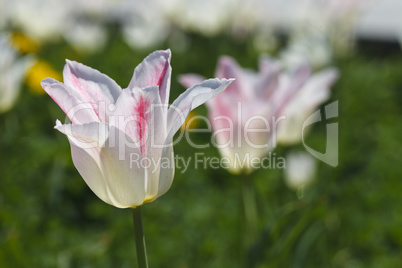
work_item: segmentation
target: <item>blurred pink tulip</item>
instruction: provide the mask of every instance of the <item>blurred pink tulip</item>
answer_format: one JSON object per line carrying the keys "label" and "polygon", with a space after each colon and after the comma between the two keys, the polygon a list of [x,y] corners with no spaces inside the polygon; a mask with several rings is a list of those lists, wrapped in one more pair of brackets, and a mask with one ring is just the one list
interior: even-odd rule
{"label": "blurred pink tulip", "polygon": [[[209,111],[209,116],[217,146],[222,156],[229,159],[230,164],[229,171],[239,173],[243,171],[250,172],[253,168],[252,159],[260,159],[275,147],[277,142],[286,144],[300,142],[302,135],[302,125],[304,121],[317,106],[329,98],[330,87],[338,75],[336,69],[327,69],[313,75],[308,65],[302,65],[296,68],[294,72],[282,72],[280,62],[267,58],[261,58],[259,65],[259,72],[254,72],[240,67],[235,60],[227,56],[223,56],[219,60],[215,75],[219,78],[232,77],[236,79],[224,93],[206,103]],[[187,87],[197,84],[205,78],[194,74],[181,75],[179,81]]]}
{"label": "blurred pink tulip", "polygon": [[70,141],[73,162],[80,174],[91,189],[100,199],[107,203],[120,208],[135,207],[154,200],[165,193],[170,187],[173,180],[174,170],[174,160],[172,138],[185,120],[190,111],[221,92],[230,84],[232,80],[211,79],[200,83],[188,89],[182,94],[168,107],[171,77],[170,50],[153,52],[134,70],[134,74],[128,88],[122,90],[112,79],[96,70],[76,62],[67,60],[63,73],[64,83],[48,78],[42,81],[42,85],[45,90],[67,115],[73,124],[64,124],[57,120],[55,128],[66,135]]}

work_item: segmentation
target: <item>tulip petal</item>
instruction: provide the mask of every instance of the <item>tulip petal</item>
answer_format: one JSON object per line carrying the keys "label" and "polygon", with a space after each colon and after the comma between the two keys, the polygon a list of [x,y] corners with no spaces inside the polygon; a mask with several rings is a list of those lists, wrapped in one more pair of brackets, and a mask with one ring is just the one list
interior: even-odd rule
{"label": "tulip petal", "polygon": [[106,122],[107,118],[106,114],[108,106],[115,103],[121,93],[121,89],[114,80],[96,70],[77,62],[67,60],[63,72],[64,83],[75,92],[71,94],[76,97],[80,96],[82,102],[86,102],[91,104],[100,121]]}
{"label": "tulip petal", "polygon": [[88,148],[99,147],[103,146],[105,142],[108,137],[108,126],[106,123],[94,122],[89,123],[80,125],[70,124],[66,124],[64,125],[57,119],[55,129],[68,136],[72,140],[76,143],[76,145],[82,148]]}
{"label": "tulip petal", "polygon": [[258,75],[258,78],[255,84],[255,95],[260,96],[266,100],[269,100],[272,95],[277,87],[279,82],[279,75],[281,70],[281,66],[279,62],[275,60],[271,59],[267,57],[262,57],[259,63],[259,67],[260,71]]}
{"label": "tulip petal", "polygon": [[117,117],[110,124],[117,127],[124,132],[136,142],[141,149],[144,157],[148,155],[148,151],[147,149],[150,142],[159,142],[160,145],[164,141],[166,130],[164,119],[162,113],[163,109],[159,95],[157,86],[141,89],[135,88],[132,90],[125,88],[116,103],[116,109],[113,114]]}
{"label": "tulip petal", "polygon": [[330,92],[330,87],[337,79],[339,75],[337,70],[334,68],[329,68],[318,73],[312,76],[306,84],[302,88],[295,98],[298,98],[299,103],[310,107],[314,107],[320,104],[328,99],[330,95],[329,90]]}
{"label": "tulip petal", "polygon": [[149,120],[147,124],[150,130],[148,133],[149,137],[146,143],[146,156],[148,160],[152,163],[150,167],[146,169],[148,179],[147,192],[147,198],[153,200],[157,197],[159,180],[160,172],[160,165],[162,150],[166,136],[166,116],[164,113],[165,107],[166,105],[162,104],[159,95],[159,91],[158,87],[149,87],[142,90],[147,94],[153,96],[153,100],[151,110],[151,114]]}
{"label": "tulip petal", "polygon": [[48,94],[59,106],[66,114],[74,124],[82,124],[91,122],[98,121],[98,117],[92,108],[92,106],[87,103],[84,103],[71,94],[71,88],[51,78],[46,79],[42,80],[41,84],[44,89]]}
{"label": "tulip petal", "polygon": [[[183,75],[180,75],[178,79],[181,84],[186,88],[190,88],[196,85],[201,83],[206,80],[206,78],[200,75],[194,74],[187,74]],[[213,98],[206,102],[207,107],[212,109],[215,107],[219,106],[218,103],[222,101],[219,100],[222,98],[226,99],[228,99],[227,97],[225,98],[224,97],[223,95],[218,96],[220,97]],[[231,101],[233,100],[228,100]]]}
{"label": "tulip petal", "polygon": [[167,118],[167,133],[168,131],[167,139],[170,140],[184,122],[188,115],[190,111],[214,97],[226,89],[235,79],[221,79],[223,80],[215,79],[209,79],[193,87],[188,89],[177,98],[169,108]]}
{"label": "tulip petal", "polygon": [[279,85],[275,92],[273,93],[272,98],[272,103],[276,104],[276,109],[277,113],[281,113],[291,99],[303,86],[309,79],[311,74],[311,70],[309,65],[303,64],[296,69],[292,74],[282,74],[279,78]]}
{"label": "tulip petal", "polygon": [[108,139],[105,143],[105,146],[101,148],[100,155],[101,168],[109,194],[114,206],[121,208],[135,207],[143,204],[146,196],[148,178],[142,163],[142,156],[139,148],[135,146],[131,139],[121,131],[113,126],[110,126],[110,134]]}
{"label": "tulip petal", "polygon": [[186,74],[184,75],[180,75],[178,79],[181,84],[186,88],[189,88],[201,83],[205,80],[206,80],[204,77],[196,74]]}
{"label": "tulip petal", "polygon": [[132,79],[129,84],[129,89],[133,89],[134,87],[143,88],[154,86],[159,86],[159,93],[162,104],[167,106],[169,101],[170,88],[171,78],[171,69],[170,62],[171,56],[171,52],[169,49],[164,51],[156,51],[147,56],[135,69]]}
{"label": "tulip petal", "polygon": [[81,176],[92,191],[97,196],[103,201],[111,205],[115,205],[117,203],[114,199],[112,202],[111,196],[108,194],[108,190],[102,173],[100,169],[99,165],[93,156],[100,153],[93,148],[89,149],[83,149],[78,146],[69,138],[71,149],[72,159],[75,166]]}
{"label": "tulip petal", "polygon": [[80,125],[63,125],[58,121],[55,128],[68,136],[72,148],[73,162],[80,174],[94,193],[104,201],[119,208],[134,207],[142,204],[145,198],[147,185],[147,176],[145,170],[141,165],[141,161],[142,157],[139,149],[127,135],[113,126],[109,126],[104,123],[93,122],[88,124]]}
{"label": "tulip petal", "polygon": [[255,85],[255,92],[256,96],[260,96],[262,98],[268,101],[278,86],[279,82],[279,70],[278,72],[274,72],[268,75],[260,75],[258,80]]}
{"label": "tulip petal", "polygon": [[144,157],[146,153],[146,142],[149,138],[148,135],[149,127],[148,122],[151,118],[151,108],[154,97],[153,95],[147,94],[143,91],[137,88],[131,90],[127,88],[123,90],[123,91],[116,103],[116,109],[113,114],[117,117],[110,125],[115,126],[128,135],[139,146]]}
{"label": "tulip petal", "polygon": [[272,72],[276,72],[282,69],[283,67],[279,60],[276,60],[266,56],[262,56],[259,60],[259,69],[260,73],[269,74]]}
{"label": "tulip petal", "polygon": [[330,69],[327,69],[311,77],[302,87],[286,104],[284,108],[280,113],[281,116],[286,116],[286,120],[281,121],[278,125],[277,132],[278,142],[288,144],[296,143],[302,139],[303,125],[304,121],[315,111],[313,109],[328,99],[330,95],[330,86],[334,83],[338,76],[337,70],[333,68]]}
{"label": "tulip petal", "polygon": [[168,145],[172,143],[172,141],[171,140],[167,140],[166,145],[163,149],[162,153],[159,180],[158,188],[157,197],[159,197],[168,191],[172,184],[174,176],[175,166],[173,147],[172,145]]}
{"label": "tulip petal", "polygon": [[226,93],[239,100],[247,99],[253,96],[254,94],[253,90],[250,84],[248,83],[246,75],[241,67],[237,63],[234,59],[228,56],[223,56],[219,58],[217,69],[216,68],[215,76],[221,79],[224,78],[228,79],[230,78],[234,78],[237,80],[231,84],[227,89]]}
{"label": "tulip petal", "polygon": [[[100,165],[100,150],[99,143],[102,142],[101,147],[104,143],[105,138],[108,135],[106,126],[105,124],[94,122],[82,125],[63,125],[57,120],[55,128],[67,136],[70,143],[73,163],[79,173],[91,190],[103,201],[114,206],[117,203],[109,193]],[[103,138],[99,139],[100,135]]]}
{"label": "tulip petal", "polygon": [[331,68],[323,71],[313,76],[294,94],[293,94],[292,98],[286,101],[286,106],[281,114],[291,114],[306,110],[310,112],[310,110],[323,102],[329,98],[330,86],[334,83],[338,76],[337,69]]}
{"label": "tulip petal", "polygon": [[152,199],[156,197],[158,189],[159,168],[158,164],[161,160],[160,157],[166,136],[166,125],[164,112],[164,106],[161,102],[159,95],[159,90],[157,86],[154,86],[143,89],[135,88],[132,90],[128,89],[124,89],[116,104],[116,109],[114,113],[118,117],[111,124],[127,134],[137,145],[140,149],[142,156],[148,160],[151,165],[146,170],[148,176],[147,199]]}

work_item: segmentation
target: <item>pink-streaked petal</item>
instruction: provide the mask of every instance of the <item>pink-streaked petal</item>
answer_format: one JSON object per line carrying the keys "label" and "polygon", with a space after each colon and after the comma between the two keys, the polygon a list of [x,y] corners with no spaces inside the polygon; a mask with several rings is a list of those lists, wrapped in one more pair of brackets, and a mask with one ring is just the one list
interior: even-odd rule
{"label": "pink-streaked petal", "polygon": [[159,97],[158,86],[154,86],[143,89],[134,88],[133,90],[125,89],[116,103],[116,109],[113,114],[115,118],[109,123],[114,126],[115,126],[132,138],[132,139],[139,147],[144,157],[154,154],[151,151],[151,144],[157,144],[162,145],[166,135],[165,116],[163,112],[165,108]]}
{"label": "pink-streaked petal", "polygon": [[259,72],[262,73],[267,74],[280,71],[283,67],[280,61],[276,60],[266,56],[262,56],[259,60]]}
{"label": "pink-streaked petal", "polygon": [[[237,121],[238,114],[237,109],[238,111],[238,106],[242,104],[241,100],[234,100],[225,92],[213,98],[206,102],[206,105],[208,109],[209,118],[213,129],[214,130],[231,127],[230,125]],[[224,137],[230,133],[226,132],[219,135]]]}
{"label": "pink-streaked petal", "polygon": [[289,76],[290,82],[291,80],[290,87],[286,90],[288,90],[288,95],[292,95],[302,88],[302,86],[310,79],[312,72],[310,65],[306,63],[307,64],[302,64],[291,72]]}
{"label": "pink-streaked petal", "polygon": [[162,149],[166,136],[166,115],[163,111],[167,108],[161,102],[159,94],[159,89],[156,85],[142,89],[134,88],[133,90],[125,89],[116,104],[116,110],[114,114],[118,117],[123,115],[124,119],[116,120],[117,124],[113,123],[121,130],[127,133],[139,146],[142,156],[147,158],[151,165],[146,169],[147,177],[147,189],[146,200],[151,201],[157,197],[160,168],[158,164],[161,160]]}
{"label": "pink-streaked petal", "polygon": [[159,94],[159,90],[157,86],[154,86],[143,89],[135,88],[133,90],[125,89],[116,103],[116,110],[114,113],[116,119],[111,123],[130,136],[133,141],[140,149],[142,157],[146,157],[151,165],[145,170],[147,177],[147,186],[146,199],[148,202],[153,200],[157,197],[160,168],[157,163],[161,161],[160,157],[166,134],[166,114],[164,113],[165,107],[161,102]]}
{"label": "pink-streaked petal", "polygon": [[301,89],[295,97],[301,108],[306,106],[311,107],[315,107],[328,99],[330,95],[330,90],[332,85],[337,79],[339,75],[337,69],[331,68],[322,71],[312,76],[308,81]]}
{"label": "pink-streaked petal", "polygon": [[311,69],[309,65],[303,64],[290,74],[281,74],[278,79],[279,79],[279,83],[278,87],[272,95],[272,101],[276,106],[276,112],[279,113],[285,108],[287,104],[303,86],[307,82],[310,77],[311,73]]}
{"label": "pink-streaked petal", "polygon": [[110,121],[110,125],[115,126],[128,135],[140,148],[141,152],[145,154],[145,149],[146,139],[148,139],[148,132],[149,128],[147,124],[151,116],[151,105],[153,101],[153,96],[146,94],[140,89],[131,90],[127,88],[122,93],[116,104],[116,109],[113,114],[114,118]]}
{"label": "pink-streaked petal", "polygon": [[159,93],[162,104],[168,105],[169,100],[171,77],[171,67],[170,65],[171,53],[170,49],[163,51],[162,50],[153,52],[149,55],[135,68],[133,76],[128,87],[130,90],[136,87],[140,88],[144,88],[152,86],[159,86]]}
{"label": "pink-streaked petal", "polygon": [[237,63],[234,59],[228,56],[223,56],[219,58],[219,59],[217,68],[215,74],[216,77],[221,79],[226,78],[226,79],[233,78],[237,79],[228,87],[229,88],[225,91],[225,95],[232,95],[234,99],[238,99],[238,100],[251,98],[254,94],[252,87],[248,82],[247,76],[244,71]]}
{"label": "pink-streaked petal", "polygon": [[106,122],[107,118],[106,112],[109,105],[115,103],[121,93],[121,89],[114,80],[96,70],[77,62],[67,60],[63,72],[64,83],[73,90],[72,95],[80,99],[84,102],[91,104],[100,121]]}
{"label": "pink-streaked petal", "polygon": [[167,133],[168,131],[167,139],[171,139],[173,136],[184,122],[188,115],[190,111],[214,97],[225,90],[235,79],[221,79],[223,80],[215,79],[209,79],[193,87],[188,89],[177,98],[172,104],[169,108],[167,118]]}
{"label": "pink-streaked petal", "polygon": [[[195,74],[183,74],[185,75],[180,75],[178,79],[181,84],[186,88],[190,88],[196,85],[201,83],[207,79],[203,77],[203,76]],[[217,103],[218,103],[220,98],[218,96],[217,98],[213,98],[206,102],[206,105],[209,107],[213,108],[219,106]],[[222,97],[224,96],[220,95],[221,98],[224,98]]]}
{"label": "pink-streaked petal", "polygon": [[142,157],[139,148],[134,146],[130,137],[118,129],[110,125],[110,134],[108,139],[105,143],[105,146],[101,148],[100,155],[101,169],[103,173],[105,183],[109,197],[112,201],[114,206],[121,208],[134,207],[142,205],[146,197],[147,185],[147,174],[141,164]]}
{"label": "pink-streaked petal", "polygon": [[280,121],[277,127],[277,136],[278,142],[285,144],[291,144],[299,142],[302,138],[303,124],[306,119],[312,114],[317,107],[319,105],[328,99],[330,95],[330,87],[336,80],[338,76],[338,73],[336,69],[330,68],[332,69],[327,69],[311,77],[308,81],[286,104],[284,108],[277,116],[286,116],[285,120]]}
{"label": "pink-streaked petal", "polygon": [[[153,200],[157,197],[158,191],[159,180],[160,172],[160,166],[158,163],[163,160],[161,156],[166,136],[166,113],[163,111],[167,110],[166,105],[161,103],[158,93],[158,87],[149,87],[142,90],[147,94],[153,96],[153,100],[151,110],[151,115],[149,120],[147,123],[149,129],[148,133],[149,137],[145,144],[146,148],[146,156],[149,161],[153,164],[148,168],[146,170],[148,180],[147,189],[147,199]],[[170,163],[174,165],[173,161]]]}
{"label": "pink-streaked petal", "polygon": [[178,78],[179,82],[186,88],[189,88],[201,83],[205,80],[206,80],[204,77],[196,74],[183,74],[185,75],[180,75]]}
{"label": "pink-streaked petal", "polygon": [[65,85],[51,78],[46,79],[42,80],[41,84],[43,88],[47,93],[59,106],[61,108],[74,124],[82,124],[87,123],[94,122],[98,121],[98,117],[92,108],[91,104],[81,102],[80,100],[73,96],[70,92],[71,89]]}
{"label": "pink-streaked petal", "polygon": [[269,100],[272,95],[277,88],[279,83],[279,72],[272,72],[274,73],[261,75],[260,74],[259,78],[254,87],[256,96],[260,96],[261,99]]}
{"label": "pink-streaked petal", "polygon": [[282,67],[278,61],[271,59],[267,57],[261,57],[259,63],[259,71],[257,80],[254,85],[255,95],[268,101],[272,95],[277,87],[278,87],[279,79],[280,72]]}

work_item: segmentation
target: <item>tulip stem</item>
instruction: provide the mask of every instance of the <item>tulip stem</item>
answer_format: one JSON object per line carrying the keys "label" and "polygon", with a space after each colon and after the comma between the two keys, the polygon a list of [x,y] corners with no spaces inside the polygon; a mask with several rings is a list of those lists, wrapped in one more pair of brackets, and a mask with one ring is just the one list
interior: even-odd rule
{"label": "tulip stem", "polygon": [[132,209],[133,215],[134,229],[135,237],[136,249],[138,265],[139,268],[148,268],[148,263],[146,253],[145,239],[143,230],[142,219],[141,210],[141,206],[139,206]]}
{"label": "tulip stem", "polygon": [[258,227],[258,217],[255,192],[253,184],[252,176],[248,175],[243,176],[242,191],[243,202],[244,216],[244,244],[246,263],[250,262],[249,261],[249,251],[252,245],[255,241]]}

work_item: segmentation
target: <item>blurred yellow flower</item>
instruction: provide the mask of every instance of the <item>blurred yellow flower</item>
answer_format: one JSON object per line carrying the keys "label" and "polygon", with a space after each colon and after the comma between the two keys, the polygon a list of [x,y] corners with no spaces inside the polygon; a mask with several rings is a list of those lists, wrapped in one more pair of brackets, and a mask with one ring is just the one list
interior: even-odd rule
{"label": "blurred yellow flower", "polygon": [[183,124],[181,125],[180,130],[184,130],[192,129],[196,128],[199,124],[198,120],[196,118],[197,114],[193,111],[191,111]]}
{"label": "blurred yellow flower", "polygon": [[20,52],[23,53],[34,53],[38,51],[39,49],[39,43],[32,39],[28,36],[20,32],[13,32],[11,35],[11,42],[12,46]]}
{"label": "blurred yellow flower", "polygon": [[28,71],[26,77],[26,82],[29,87],[29,88],[33,93],[38,94],[44,94],[45,92],[40,84],[42,80],[48,77],[51,77],[59,81],[62,81],[62,76],[60,72],[56,70],[47,62],[42,60],[38,60]]}

